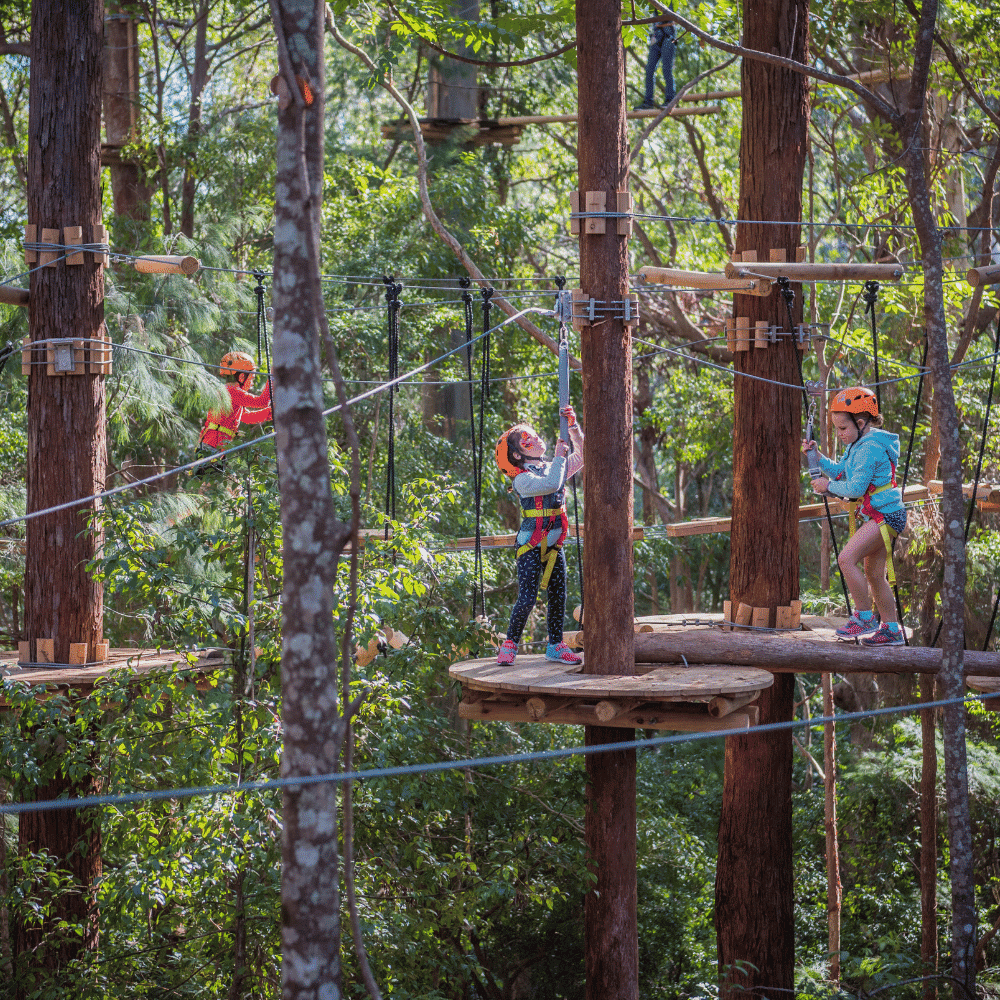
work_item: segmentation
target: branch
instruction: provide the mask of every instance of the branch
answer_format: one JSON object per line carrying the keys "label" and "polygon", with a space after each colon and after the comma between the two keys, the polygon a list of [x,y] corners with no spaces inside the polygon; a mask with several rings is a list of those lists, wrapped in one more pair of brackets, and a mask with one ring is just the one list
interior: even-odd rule
{"label": "branch", "polygon": [[[379,82],[397,102],[408,118],[413,132],[417,151],[419,194],[424,215],[434,230],[442,240],[455,254],[473,279],[483,288],[493,287],[458,240],[444,225],[434,210],[430,200],[427,182],[427,158],[425,145],[416,114],[412,106],[387,78],[383,78]],[[346,39],[336,27],[331,8],[326,5],[326,27],[337,43],[361,60],[372,72],[377,74],[377,67],[367,53]],[[518,325],[557,356],[559,352],[558,342],[524,317],[518,317],[516,321]],[[495,292],[492,301],[510,318],[519,311],[499,293]],[[570,366],[576,370],[583,369],[579,359],[570,357]]]}
{"label": "branch", "polygon": [[[934,39],[943,51],[965,87],[967,92],[972,99],[994,124],[1000,126],[1000,114],[988,106],[981,97],[978,91],[969,80],[953,47],[935,30],[933,35]],[[906,6],[915,20],[920,21],[920,14],[910,0],[903,0]]]}
{"label": "branch", "polygon": [[26,43],[5,42],[0,45],[0,56],[13,55],[18,55],[30,58],[30,45]]}
{"label": "branch", "polygon": [[827,72],[792,59],[747,48],[741,45],[721,41],[686,19],[677,14],[656,0],[652,0],[653,5],[695,36],[711,46],[731,54],[775,65],[806,76],[843,87],[856,94],[869,104],[896,127],[901,120],[901,116],[886,102],[872,91],[846,76]]}
{"label": "branch", "polygon": [[558,56],[576,47],[577,43],[576,39],[554,51],[525,59],[508,61],[480,60],[466,57],[445,49],[432,42],[420,33],[413,24],[407,21],[404,15],[390,3],[388,7],[399,19],[402,24],[420,38],[421,42],[440,54],[456,61],[472,65],[493,68],[507,68],[524,66],[544,61]]}

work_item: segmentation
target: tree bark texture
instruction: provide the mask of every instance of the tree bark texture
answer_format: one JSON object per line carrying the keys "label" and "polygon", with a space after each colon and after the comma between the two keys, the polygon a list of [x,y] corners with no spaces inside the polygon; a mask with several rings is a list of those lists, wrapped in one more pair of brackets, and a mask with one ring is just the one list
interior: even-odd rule
{"label": "tree bark texture", "polygon": [[[922,759],[920,793],[920,832],[921,840],[920,863],[921,907],[921,956],[925,975],[936,974],[938,967],[937,877],[937,760],[935,710],[923,710],[921,714]],[[934,678],[923,674],[920,679],[920,697],[922,701],[934,701]],[[932,981],[926,984],[923,993],[924,1000],[935,1000],[938,985]]]}
{"label": "tree bark texture", "polygon": [[[37,0],[32,4],[28,171],[28,222],[43,230],[67,227],[80,225],[88,242],[101,219],[100,182],[100,143],[104,0],[81,0],[71,5],[54,0]],[[29,513],[102,491],[106,466],[104,377],[96,374],[47,375],[44,345],[32,349],[28,412],[27,507]],[[25,579],[25,635],[31,642],[31,655],[37,657],[37,637],[54,639],[54,661],[68,664],[70,643],[87,642],[90,656],[102,638],[103,587],[87,570],[87,563],[99,553],[101,537],[87,529],[87,518],[100,508],[97,500],[28,521]],[[60,919],[82,925],[82,937],[67,936],[31,956],[32,966],[52,969],[98,943],[93,887],[100,872],[100,832],[87,815],[73,812],[39,812],[20,817],[19,838],[21,852],[45,850],[57,857],[76,887],[58,903],[49,923],[39,931],[18,930],[17,950],[22,954],[47,937]],[[104,334],[103,273],[89,253],[79,267],[62,262],[31,274],[30,340],[100,337]],[[73,784],[60,777],[37,789],[38,799],[53,797],[61,791],[83,796],[90,783]]]}
{"label": "tree bark texture", "polygon": [[[716,885],[716,922],[720,973],[732,994],[741,989],[792,990],[794,966],[791,791],[792,745],[791,732],[727,738]],[[778,385],[737,376],[734,381],[734,487],[730,572],[731,600],[758,607],[786,605],[798,596],[801,392],[786,386],[800,384],[798,349],[790,337],[762,349],[735,353],[735,370],[786,384]],[[740,151],[739,219],[787,220],[791,224],[737,226],[737,251],[756,250],[759,259],[768,260],[771,249],[783,249],[792,261],[800,241],[801,198],[808,139],[809,102],[805,77],[770,65],[745,59],[742,67],[743,117]],[[744,0],[745,46],[808,62],[808,0]],[[789,314],[779,290],[767,298],[734,295],[734,315],[749,318],[751,329],[759,319],[789,330]],[[760,698],[762,724],[792,719],[795,678],[780,674]],[[801,322],[802,286],[794,286],[793,322]]]}
{"label": "tree bark texture", "polygon": [[[827,885],[829,977],[832,982],[840,982],[840,969],[842,892],[839,855],[839,835],[837,815],[836,746],[835,723],[829,722],[824,725],[824,799]],[[823,711],[828,718],[834,715],[834,707],[831,674],[825,672],[822,677]]]}
{"label": "tree bark texture", "polygon": [[[588,417],[586,441],[584,599],[588,640],[585,670],[592,673],[634,673],[634,593],[631,530],[633,508],[631,332],[620,319],[607,319],[582,331],[583,407]],[[591,1000],[636,1000],[638,993],[638,954],[636,900],[636,853],[635,752],[617,751],[587,756],[588,798],[585,825],[588,850],[595,881],[585,902],[586,995]],[[617,0],[577,0],[578,106],[586,111],[578,123],[579,187],[583,206],[588,191],[603,191],[608,211],[617,210],[617,193],[628,190],[629,149],[626,134],[624,53],[621,36],[621,8]],[[617,221],[606,220],[605,232],[580,235],[580,273],[583,292],[604,304],[622,302],[628,294],[627,237],[617,235]],[[587,726],[586,739],[589,746],[632,739],[631,731]]]}
{"label": "tree bark texture", "polygon": [[[279,66],[294,96],[297,76],[307,80],[314,102],[292,99],[278,115],[275,240],[274,245],[274,413],[279,461],[284,554],[283,637],[282,665],[284,733],[282,775],[288,778],[336,771],[345,727],[338,709],[338,647],[333,618],[333,595],[338,557],[350,532],[336,517],[331,492],[320,363],[319,322],[322,303],[319,281],[319,229],[323,171],[323,3],[312,0],[278,0],[275,25],[280,51],[288,44]],[[341,978],[337,785],[325,782],[283,792],[282,950],[282,993],[284,1000],[336,1000],[342,996]]]}
{"label": "tree bark texture", "polygon": [[[110,147],[120,147],[137,140],[139,125],[139,51],[136,22],[120,11],[120,4],[109,3],[105,32],[104,76],[103,99],[106,141]],[[151,187],[145,184],[138,163],[131,159],[123,160],[112,153],[112,161],[109,167],[115,213],[137,221],[149,221]]]}
{"label": "tree bark texture", "polygon": [[[940,464],[944,484],[941,502],[943,525],[942,547],[944,566],[941,594],[943,624],[941,632],[942,665],[937,678],[939,698],[946,700],[964,697],[964,609],[966,574],[964,526],[965,506],[962,491],[962,444],[958,411],[953,388],[943,295],[942,239],[933,212],[921,139],[927,81],[933,50],[938,3],[928,0],[922,4],[916,32],[910,94],[899,132],[906,187],[923,260],[924,286],[924,318],[928,341],[928,362],[932,375],[935,406],[940,436]],[[976,907],[965,729],[965,707],[960,701],[943,709],[943,737],[952,901],[951,970],[955,1000],[975,994]]]}
{"label": "tree bark texture", "polygon": [[207,30],[209,7],[207,0],[203,0],[198,9],[195,33],[195,43],[193,68],[190,80],[191,96],[189,107],[188,142],[189,152],[186,158],[182,189],[180,227],[182,234],[192,239],[194,233],[194,205],[196,190],[196,180],[194,165],[202,123],[202,97],[208,79]]}

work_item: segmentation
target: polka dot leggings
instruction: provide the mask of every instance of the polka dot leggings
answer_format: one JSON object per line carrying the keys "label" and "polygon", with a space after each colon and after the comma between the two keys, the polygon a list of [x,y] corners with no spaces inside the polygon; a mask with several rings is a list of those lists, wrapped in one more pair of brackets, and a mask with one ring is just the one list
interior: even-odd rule
{"label": "polka dot leggings", "polygon": [[[540,547],[535,546],[517,560],[518,586],[518,597],[511,614],[510,623],[507,630],[507,639],[519,642],[529,614],[534,606],[539,593],[539,585],[543,569]],[[547,587],[548,597],[547,621],[549,642],[555,644],[562,642],[566,600],[566,562],[562,547],[557,549],[556,561]]]}

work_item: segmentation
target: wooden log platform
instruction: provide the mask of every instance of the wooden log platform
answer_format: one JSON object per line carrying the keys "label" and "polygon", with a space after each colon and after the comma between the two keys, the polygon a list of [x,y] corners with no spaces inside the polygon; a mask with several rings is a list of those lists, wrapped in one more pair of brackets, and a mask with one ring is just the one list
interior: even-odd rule
{"label": "wooden log platform", "polygon": [[1000,677],[993,677],[970,675],[966,679],[969,688],[983,694],[997,695],[995,697],[984,699],[983,703],[987,710],[1000,713]]}
{"label": "wooden log platform", "polygon": [[87,694],[113,673],[125,671],[137,679],[156,673],[169,671],[175,673],[190,672],[195,675],[196,683],[200,689],[206,688],[208,674],[230,666],[228,651],[221,649],[206,649],[196,651],[197,660],[192,664],[187,663],[187,653],[170,650],[116,648],[110,650],[108,662],[88,667],[52,665],[36,666],[19,666],[17,652],[0,652],[0,709],[10,707],[7,689],[14,684],[39,689],[49,695],[71,691]]}
{"label": "wooden log platform", "polygon": [[493,657],[452,664],[449,675],[463,684],[463,699],[459,706],[460,717],[482,721],[505,721],[640,728],[686,732],[711,731],[744,731],[758,722],[759,711],[752,701],[774,681],[767,670],[709,665],[698,667],[672,667],[652,666],[640,676],[583,674],[582,667],[549,662],[540,654],[523,654],[513,666],[499,666]]}
{"label": "wooden log platform", "polygon": [[[834,629],[845,620],[803,616],[803,632],[754,632],[724,631],[713,625],[688,625],[669,630],[635,634],[635,651],[638,671],[655,669],[655,664],[721,664],[759,667],[774,673],[937,673],[941,664],[942,650],[915,646],[869,647],[837,640]],[[1000,678],[1000,654],[968,650],[963,657],[966,677]],[[688,618],[710,619],[715,616],[705,614]]]}

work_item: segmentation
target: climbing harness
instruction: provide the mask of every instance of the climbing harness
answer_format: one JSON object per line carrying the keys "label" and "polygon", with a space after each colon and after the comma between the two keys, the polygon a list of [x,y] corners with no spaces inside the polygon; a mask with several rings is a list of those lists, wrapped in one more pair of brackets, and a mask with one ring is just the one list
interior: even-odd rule
{"label": "climbing harness", "polygon": [[[544,568],[539,589],[546,590],[560,550],[568,533],[568,518],[563,500],[565,491],[561,489],[545,497],[538,496],[521,498],[522,508],[527,519],[533,513],[535,521],[535,526],[529,540],[516,550],[517,560],[537,546],[540,550],[540,559]],[[548,533],[557,526],[561,528],[560,535],[551,547],[548,543]],[[544,506],[547,500],[551,506]]]}

